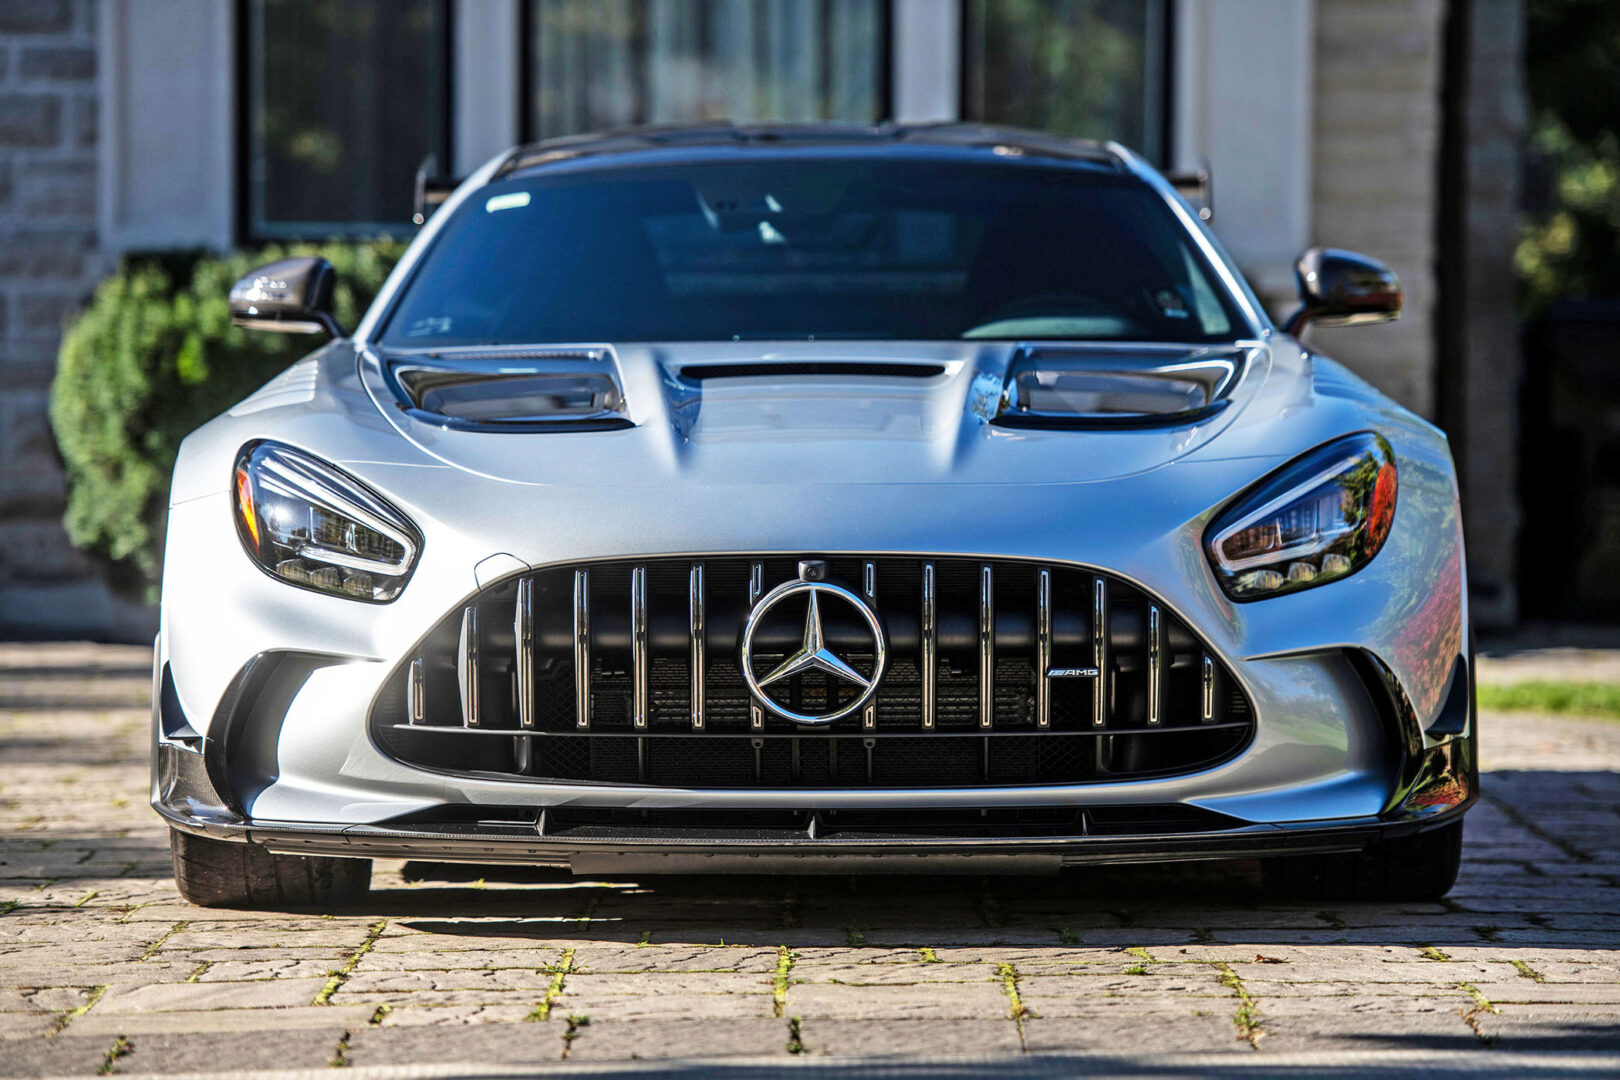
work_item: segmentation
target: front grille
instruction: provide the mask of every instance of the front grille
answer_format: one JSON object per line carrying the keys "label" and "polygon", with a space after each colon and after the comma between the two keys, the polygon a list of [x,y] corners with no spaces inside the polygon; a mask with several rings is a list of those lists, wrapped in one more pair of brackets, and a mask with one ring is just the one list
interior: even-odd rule
{"label": "front grille", "polygon": [[[692,788],[914,788],[1095,782],[1174,775],[1209,767],[1238,753],[1252,736],[1253,710],[1239,685],[1182,621],[1126,582],[1070,567],[1017,561],[882,556],[729,557],[583,564],[550,568],[492,586],[441,622],[387,684],[371,714],[378,745],[407,764],[454,774]],[[875,692],[863,703],[861,681],[876,672],[878,646],[859,609],[831,594],[815,618],[828,654],[854,673],[837,676],[820,667],[753,691],[741,673],[743,627],[762,596],[780,584],[804,580],[836,585],[877,614],[888,650]],[[799,655],[808,642],[809,592],[802,589],[757,620],[750,661],[757,682]],[[814,727],[784,719],[777,709],[817,718],[847,710],[849,714]]]}

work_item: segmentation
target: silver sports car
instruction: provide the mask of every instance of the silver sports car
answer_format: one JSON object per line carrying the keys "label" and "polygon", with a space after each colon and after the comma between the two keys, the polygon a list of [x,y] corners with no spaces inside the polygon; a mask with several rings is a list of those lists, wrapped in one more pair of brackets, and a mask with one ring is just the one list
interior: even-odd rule
{"label": "silver sports car", "polygon": [[268,330],[326,332],[333,340],[185,440],[173,477],[155,678],[152,803],[170,824],[179,889],[200,905],[327,904],[362,895],[375,857],[549,866],[578,872],[1042,872],[1085,863],[1257,858],[1279,895],[1437,898],[1453,884],[1477,774],[1464,560],[1454,468],[1443,434],[1298,340],[1305,325],[1393,319],[1402,301],[1396,278],[1371,258],[1314,248],[1299,259],[1300,312],[1275,327],[1191,203],[1125,148],[979,126],[870,128],[707,126],[559,140],[511,150],[467,178],[431,217],[352,334],[332,319],[332,267],[313,257],[262,266],[231,292],[233,318]]}

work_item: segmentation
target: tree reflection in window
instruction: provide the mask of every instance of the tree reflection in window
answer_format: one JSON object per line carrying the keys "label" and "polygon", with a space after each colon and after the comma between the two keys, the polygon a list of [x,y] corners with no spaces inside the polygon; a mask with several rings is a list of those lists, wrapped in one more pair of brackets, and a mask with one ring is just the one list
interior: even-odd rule
{"label": "tree reflection in window", "polygon": [[533,137],[544,138],[638,124],[712,120],[873,121],[885,116],[885,4],[880,0],[530,0],[529,123]]}
{"label": "tree reflection in window", "polygon": [[963,117],[1051,131],[1067,135],[1119,141],[1157,162],[1163,159],[1166,0],[968,0],[964,7]]}
{"label": "tree reflection in window", "polygon": [[430,153],[444,161],[447,148],[447,0],[251,0],[247,6],[246,59],[248,233],[255,238],[303,238],[409,232],[415,171]]}

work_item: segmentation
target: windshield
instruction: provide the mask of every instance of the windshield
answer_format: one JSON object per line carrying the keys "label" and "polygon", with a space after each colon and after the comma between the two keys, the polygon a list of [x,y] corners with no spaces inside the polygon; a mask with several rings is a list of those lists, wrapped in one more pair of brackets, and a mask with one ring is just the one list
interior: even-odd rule
{"label": "windshield", "polygon": [[472,193],[430,245],[386,323],[382,342],[401,347],[601,341],[1081,339],[1204,342],[1231,340],[1244,325],[1237,308],[1163,198],[1140,180],[1091,167],[858,158],[782,158],[582,171],[501,181]]}

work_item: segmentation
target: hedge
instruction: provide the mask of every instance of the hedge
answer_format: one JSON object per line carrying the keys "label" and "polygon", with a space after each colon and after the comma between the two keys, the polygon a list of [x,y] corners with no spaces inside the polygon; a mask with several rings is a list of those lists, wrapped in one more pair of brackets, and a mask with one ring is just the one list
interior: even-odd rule
{"label": "hedge", "polygon": [[179,444],[188,433],[236,403],[321,342],[314,337],[245,331],[230,324],[226,299],[231,285],[254,266],[292,254],[321,254],[338,270],[335,309],[339,323],[353,328],[403,251],[401,243],[385,241],[269,248],[227,255],[149,256],[126,258],[64,332],[50,403],[50,419],[65,468],[67,485],[66,526],[70,541],[93,556],[116,591],[154,603],[158,594],[169,483]]}

